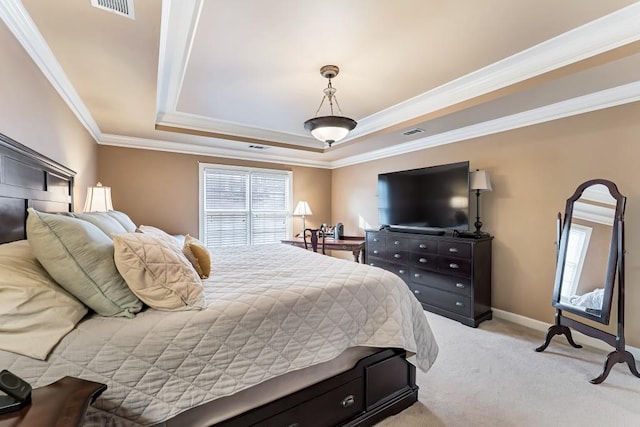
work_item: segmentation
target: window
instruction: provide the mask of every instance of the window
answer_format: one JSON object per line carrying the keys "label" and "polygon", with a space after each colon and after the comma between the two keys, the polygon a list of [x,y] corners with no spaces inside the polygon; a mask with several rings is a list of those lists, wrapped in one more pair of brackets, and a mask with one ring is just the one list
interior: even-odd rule
{"label": "window", "polygon": [[274,170],[246,168],[208,164],[200,164],[200,238],[207,247],[214,247],[238,245],[275,243],[288,237],[291,200],[291,172]]}
{"label": "window", "polygon": [[572,223],[570,227],[567,245],[566,257],[564,271],[562,281],[562,285],[561,302],[568,302],[569,298],[576,294],[581,274],[591,235],[592,228],[585,226]]}

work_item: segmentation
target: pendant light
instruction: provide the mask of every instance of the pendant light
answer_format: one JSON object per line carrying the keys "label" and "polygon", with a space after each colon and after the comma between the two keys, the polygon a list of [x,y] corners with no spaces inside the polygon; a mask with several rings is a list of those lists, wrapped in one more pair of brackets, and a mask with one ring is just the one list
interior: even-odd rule
{"label": "pendant light", "polygon": [[[337,76],[339,69],[336,65],[325,65],[320,70],[320,74],[324,77],[328,79],[328,86],[323,90],[324,95],[316,113],[316,117],[305,121],[304,126],[315,138],[328,144],[329,148],[335,142],[339,141],[346,137],[348,133],[356,127],[357,121],[347,117],[334,115],[333,108],[334,100],[340,114],[342,113],[335,94],[336,90],[331,83],[331,79]],[[330,111],[330,115],[326,116],[317,116],[326,98],[328,100]]]}

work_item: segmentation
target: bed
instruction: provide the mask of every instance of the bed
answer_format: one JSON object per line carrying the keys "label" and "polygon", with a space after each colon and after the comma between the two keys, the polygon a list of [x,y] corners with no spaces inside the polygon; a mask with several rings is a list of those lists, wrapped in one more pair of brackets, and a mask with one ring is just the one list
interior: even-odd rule
{"label": "bed", "polygon": [[[167,312],[146,307],[132,318],[100,316],[90,311],[53,348],[43,360],[0,349],[0,368],[9,369],[37,387],[45,386],[67,375],[106,384],[107,389],[86,412],[85,425],[116,426],[176,426],[319,425],[370,425],[411,405],[416,401],[415,367],[427,371],[434,362],[438,349],[421,307],[403,282],[392,274],[376,268],[318,254],[284,244],[211,250],[211,276],[203,281],[204,309]],[[73,211],[73,171],[0,134],[0,244],[25,245],[27,207],[41,212],[62,213]]]}

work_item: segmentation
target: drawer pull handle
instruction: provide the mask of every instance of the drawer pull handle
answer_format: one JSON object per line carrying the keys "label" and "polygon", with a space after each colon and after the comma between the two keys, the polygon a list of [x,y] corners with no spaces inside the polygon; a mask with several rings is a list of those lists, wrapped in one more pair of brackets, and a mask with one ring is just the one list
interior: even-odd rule
{"label": "drawer pull handle", "polygon": [[459,288],[464,289],[466,286],[464,284],[460,283],[456,283],[456,287]]}
{"label": "drawer pull handle", "polygon": [[401,254],[396,253],[395,255],[394,253],[394,258],[399,259],[401,258]]}
{"label": "drawer pull handle", "polygon": [[373,252],[374,254],[378,254],[380,252],[378,250],[374,250]]}
{"label": "drawer pull handle", "polygon": [[458,249],[454,247],[450,247],[449,250],[449,252],[453,253],[457,253],[458,251]]}
{"label": "drawer pull handle", "polygon": [[353,395],[350,395],[346,397],[341,401],[341,406],[344,408],[346,408],[354,404],[355,403],[355,399]]}
{"label": "drawer pull handle", "polygon": [[374,242],[378,242],[380,241],[376,238],[374,238],[373,240]]}
{"label": "drawer pull handle", "polygon": [[449,266],[450,268],[455,269],[459,269],[459,265],[455,263],[450,263]]}
{"label": "drawer pull handle", "polygon": [[421,263],[427,263],[427,259],[425,258],[420,258],[419,261]]}
{"label": "drawer pull handle", "polygon": [[418,273],[415,273],[414,276],[415,278],[419,278],[422,276]]}
{"label": "drawer pull handle", "polygon": [[298,427],[301,425],[298,423],[293,423],[287,426],[288,427]]}
{"label": "drawer pull handle", "polygon": [[422,249],[426,249],[427,245],[426,247],[426,244],[422,243],[420,245],[419,243],[419,248]]}
{"label": "drawer pull handle", "polygon": [[456,306],[460,307],[464,307],[464,303],[458,301],[457,303],[456,301]]}
{"label": "drawer pull handle", "polygon": [[414,292],[413,290],[414,294],[419,295],[421,294],[420,290],[414,290]]}
{"label": "drawer pull handle", "polygon": [[399,272],[399,274],[405,274],[405,270],[401,269],[397,272]]}
{"label": "drawer pull handle", "polygon": [[394,245],[398,245],[401,243],[398,241],[394,241]]}
{"label": "drawer pull handle", "polygon": [[368,264],[371,266],[375,266],[375,263],[371,262]]}

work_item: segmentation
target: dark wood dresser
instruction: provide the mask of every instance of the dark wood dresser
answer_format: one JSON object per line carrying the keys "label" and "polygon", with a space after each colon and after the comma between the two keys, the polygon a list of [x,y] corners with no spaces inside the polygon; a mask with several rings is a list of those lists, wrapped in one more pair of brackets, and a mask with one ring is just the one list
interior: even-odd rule
{"label": "dark wood dresser", "polygon": [[491,303],[491,246],[493,237],[473,238],[450,237],[388,231],[366,230],[365,262],[370,265],[379,267],[397,274],[404,280],[425,309],[461,322],[467,326],[477,327],[480,322],[492,318]]}

